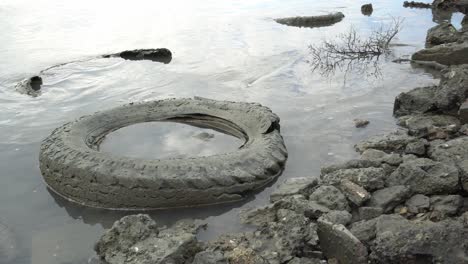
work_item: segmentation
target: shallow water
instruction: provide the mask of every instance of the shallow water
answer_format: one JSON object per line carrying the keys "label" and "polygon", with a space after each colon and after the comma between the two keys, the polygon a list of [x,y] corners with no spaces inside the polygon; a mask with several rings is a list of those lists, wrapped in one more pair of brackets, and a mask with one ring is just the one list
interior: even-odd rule
{"label": "shallow water", "polygon": [[232,152],[239,148],[244,142],[238,138],[207,128],[200,128],[186,124],[170,122],[147,122],[133,125],[119,129],[107,135],[103,142],[100,145],[100,151],[122,156],[137,158],[151,158],[155,159],[172,158],[187,158],[197,156],[208,156],[225,153]]}
{"label": "shallow water", "polygon": [[[395,129],[395,120],[391,117],[394,97],[399,93],[413,88],[438,83],[431,74],[406,64],[391,63],[392,59],[409,55],[423,47],[426,33],[441,18],[433,18],[430,10],[402,8],[403,1],[374,0],[374,13],[369,17],[360,14],[360,1],[335,0],[325,1],[264,1],[260,0],[224,1],[132,1],[107,1],[1,0],[0,5],[0,140],[0,221],[10,227],[17,236],[21,253],[15,264],[87,263],[93,253],[92,246],[105,228],[109,228],[113,222],[129,212],[114,212],[77,206],[50,193],[43,182],[38,166],[38,154],[40,143],[53,129],[80,116],[134,101],[199,96],[222,100],[258,102],[271,108],[281,119],[281,131],[289,152],[289,158],[284,172],[276,183],[244,202],[213,207],[157,211],[151,213],[157,222],[169,225],[182,218],[200,218],[208,222],[208,229],[200,234],[200,239],[210,239],[222,233],[244,230],[236,218],[240,209],[268,203],[269,192],[280,182],[291,177],[317,177],[321,165],[354,157],[353,144],[366,137]],[[380,58],[381,75],[377,77],[350,72],[339,72],[329,77],[310,70],[308,46],[346,31],[352,25],[364,34],[384,23],[390,23],[393,17],[405,17],[404,29],[393,42],[406,45],[394,45],[390,58]],[[119,59],[92,59],[97,55],[117,52],[127,49],[168,47],[174,54],[170,65],[146,61],[126,61]],[[342,11],[346,16],[342,22],[326,28],[295,28],[274,23],[273,18],[301,15],[323,14],[329,11]],[[35,98],[17,93],[14,88],[15,83],[53,65],[74,60],[82,60],[48,70],[42,75],[44,82],[42,95]],[[160,149],[162,142],[147,132],[143,124],[143,129],[126,128],[116,140],[124,138],[121,155],[130,155],[124,144],[133,138],[146,147]],[[167,155],[198,154],[187,150],[200,143],[195,139],[184,141],[186,148]],[[164,123],[150,129],[169,135],[178,130]],[[370,126],[357,130],[351,121],[355,118],[370,119]],[[227,141],[203,143],[198,150],[203,151]],[[158,155],[162,152],[145,152],[143,148],[131,150],[133,154]],[[186,138],[177,138],[169,145],[173,149]],[[108,151],[118,152],[110,137]],[[458,25],[462,15],[456,14],[451,18]]]}

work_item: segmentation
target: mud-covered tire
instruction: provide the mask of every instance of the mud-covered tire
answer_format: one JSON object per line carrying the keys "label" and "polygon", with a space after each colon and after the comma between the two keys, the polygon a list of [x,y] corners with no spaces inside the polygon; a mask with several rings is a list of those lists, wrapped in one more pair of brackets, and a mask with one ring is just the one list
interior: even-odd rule
{"label": "mud-covered tire", "polygon": [[[88,206],[115,209],[143,209],[197,206],[240,200],[248,193],[264,186],[273,180],[281,173],[287,158],[287,151],[279,130],[279,119],[269,108],[253,103],[218,101],[200,98],[192,99],[172,99],[140,103],[134,103],[86,116],[56,129],[42,143],[40,153],[40,168],[45,181],[52,190],[69,200]],[[107,134],[123,127],[136,123],[158,121],[181,121],[210,127],[246,140],[245,144],[234,152],[204,157],[161,159],[152,160],[122,157],[98,151],[99,145]]]}

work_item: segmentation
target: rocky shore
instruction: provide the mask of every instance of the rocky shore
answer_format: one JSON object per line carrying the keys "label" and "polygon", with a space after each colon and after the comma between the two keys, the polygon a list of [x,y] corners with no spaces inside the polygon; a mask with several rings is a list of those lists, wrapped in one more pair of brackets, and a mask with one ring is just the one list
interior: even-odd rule
{"label": "rocky shore", "polygon": [[[440,85],[416,88],[395,97],[394,114],[401,128],[391,133],[373,137],[357,144],[354,148],[361,154],[359,158],[321,168],[321,176],[287,179],[271,195],[269,205],[241,212],[241,222],[257,227],[254,231],[237,234],[226,234],[213,241],[202,243],[195,238],[196,230],[202,226],[196,223],[180,222],[169,228],[159,226],[148,215],[134,215],[125,217],[115,223],[96,244],[96,253],[106,263],[138,263],[247,264],[251,263],[274,264],[338,263],[343,264],[376,263],[468,263],[468,102],[468,68],[467,31],[457,31],[449,24],[441,24],[429,30],[426,49],[415,54],[412,59],[441,63],[442,67]],[[446,5],[448,1],[437,1],[431,6]]]}

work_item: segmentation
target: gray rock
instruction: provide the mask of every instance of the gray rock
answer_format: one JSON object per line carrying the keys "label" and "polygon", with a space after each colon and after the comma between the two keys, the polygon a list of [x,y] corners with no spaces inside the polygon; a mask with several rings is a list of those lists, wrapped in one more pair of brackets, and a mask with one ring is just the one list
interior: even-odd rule
{"label": "gray rock", "polygon": [[400,164],[402,161],[402,157],[398,154],[394,153],[388,154],[380,150],[370,149],[366,149],[361,155],[361,159],[380,162],[383,163],[387,163],[387,164],[396,166]]}
{"label": "gray rock", "polygon": [[276,202],[274,206],[279,209],[287,209],[306,216],[310,218],[315,219],[319,218],[323,214],[327,213],[331,210],[326,207],[317,203],[318,202],[307,200],[304,196],[300,195],[294,195],[292,196],[286,197]]}
{"label": "gray rock", "polygon": [[408,133],[413,136],[420,137],[426,137],[431,136],[431,133],[437,132],[437,129],[445,131],[446,134],[454,134],[459,130],[460,126],[460,121],[456,117],[445,115],[413,115],[405,118],[404,122],[400,122],[400,126],[401,125],[408,128]]}
{"label": "gray rock", "polygon": [[276,22],[282,24],[290,26],[303,27],[321,27],[330,26],[341,21],[345,17],[343,13],[339,12],[331,13],[326,15],[316,16],[305,16],[291,17],[275,19]]}
{"label": "gray rock", "polygon": [[351,222],[352,216],[348,211],[339,211],[333,210],[335,211],[331,211],[321,216],[318,220],[319,221],[323,220],[326,221],[330,222],[334,224],[340,224],[345,226],[349,224]]}
{"label": "gray rock", "polygon": [[395,207],[405,200],[411,195],[411,189],[407,186],[400,185],[398,186],[393,186],[378,190],[372,193],[371,198],[368,203],[368,206],[374,207],[378,207],[382,208],[384,212],[388,212],[392,211]]}
{"label": "gray rock", "polygon": [[412,114],[419,114],[426,113],[432,111],[436,109],[434,97],[438,88],[437,86],[429,86],[427,87],[421,87],[413,89],[407,92],[400,93],[395,99],[393,112],[396,117]]}
{"label": "gray rock", "polygon": [[377,232],[376,239],[372,242],[370,258],[371,263],[381,263],[385,264],[396,263],[465,263],[468,257],[467,253],[468,243],[468,230],[464,229],[461,223],[454,221],[450,221],[435,223],[427,221],[417,222],[410,222],[404,219],[398,220],[393,219],[392,221],[383,221],[382,226],[386,226],[389,231]]}
{"label": "gray rock", "polygon": [[463,205],[463,199],[464,198],[459,195],[441,195],[437,196],[431,196],[430,199],[431,206],[431,210],[437,214],[434,214],[443,218],[446,216],[452,216],[457,214],[462,207]]}
{"label": "gray rock", "polygon": [[350,232],[357,238],[366,245],[368,246],[373,239],[375,238],[376,234],[376,228],[377,218],[372,218],[374,219],[358,221],[351,224]]}
{"label": "gray rock", "polygon": [[358,209],[359,219],[362,220],[369,220],[377,217],[383,214],[383,209],[380,207],[371,207],[365,206],[367,207],[359,207]]}
{"label": "gray rock", "polygon": [[459,131],[460,134],[463,135],[468,135],[468,124],[463,124],[465,125],[462,125]]}
{"label": "gray rock", "polygon": [[426,39],[426,46],[430,47],[433,46],[442,44],[455,42],[460,38],[460,34],[452,24],[445,22],[442,23],[428,30],[427,36]]}
{"label": "gray rock", "polygon": [[421,61],[433,61],[445,65],[455,65],[468,64],[468,43],[465,42],[461,43],[452,43],[444,44],[420,50],[412,55],[412,60]]}
{"label": "gray rock", "polygon": [[412,154],[420,156],[424,156],[426,153],[426,148],[428,145],[428,144],[427,140],[423,139],[420,140],[415,142],[413,142],[408,144],[405,149],[405,153],[408,154]]}
{"label": "gray rock", "polygon": [[372,167],[376,168],[381,166],[381,161],[374,161],[366,159],[353,159],[347,161],[343,163],[326,166],[321,168],[321,176],[338,170],[345,169],[351,169],[368,168]]}
{"label": "gray rock", "polygon": [[468,228],[468,212],[465,212],[461,217],[461,219],[465,228]]}
{"label": "gray rock", "polygon": [[468,160],[463,160],[458,163],[458,167],[460,168],[460,179],[462,186],[462,188],[466,191],[464,192],[468,192]]}
{"label": "gray rock", "polygon": [[414,137],[408,135],[406,131],[402,130],[397,131],[388,134],[375,136],[370,138],[355,145],[356,150],[361,153],[368,149],[375,149],[383,151],[389,153],[395,152],[399,153],[403,152],[407,144],[418,140],[418,138]]}
{"label": "gray rock", "polygon": [[457,166],[459,170],[460,174],[460,181],[462,186],[465,191],[468,191],[468,136],[464,136],[445,142],[436,142],[431,144],[428,152],[430,157],[435,160],[442,162],[449,165]]}
{"label": "gray rock", "polygon": [[423,158],[403,162],[390,176],[386,178],[386,186],[408,185],[413,193],[427,194],[450,193],[456,193],[460,188],[458,184],[459,178],[458,170],[455,166]]}
{"label": "gray rock", "polygon": [[379,234],[387,232],[396,232],[403,228],[404,227],[410,225],[410,221],[400,215],[396,214],[385,214],[376,218],[375,226],[376,230],[376,234]]}
{"label": "gray rock", "polygon": [[449,164],[459,164],[464,161],[468,159],[468,136],[464,136],[448,141],[444,142],[440,141],[431,143],[428,153],[430,158],[434,159],[434,160],[443,162]]}
{"label": "gray rock", "polygon": [[347,229],[342,225],[338,225],[325,221],[318,221],[318,227],[317,231],[320,242],[320,246],[324,254],[328,259],[335,258],[337,259],[339,263],[346,264],[363,264],[367,263],[367,248]]}
{"label": "gray rock", "polygon": [[462,124],[468,124],[468,100],[466,100],[460,107],[458,112],[458,116]]}
{"label": "gray rock", "polygon": [[344,210],[348,211],[350,210],[347,199],[339,189],[333,186],[329,185],[322,185],[315,190],[309,197],[309,200],[315,201],[319,204],[324,206],[332,210]]}
{"label": "gray rock", "polygon": [[19,253],[16,240],[16,237],[10,229],[5,225],[0,222],[0,263],[13,264]]}
{"label": "gray rock", "polygon": [[[462,65],[458,66],[452,66],[442,71],[441,81],[439,87],[434,95],[434,98],[437,110],[441,112],[456,115],[459,108],[466,99],[468,94],[468,65]],[[468,45],[468,41],[464,42]]]}
{"label": "gray rock", "polygon": [[229,264],[229,262],[228,261],[220,251],[203,251],[196,254],[192,263],[193,264]]}
{"label": "gray rock", "polygon": [[274,190],[270,196],[270,201],[273,202],[278,200],[284,197],[293,195],[300,194],[307,196],[309,196],[318,183],[318,179],[314,177],[300,177],[298,178],[293,178],[287,179],[275,190]]}
{"label": "gray rock", "polygon": [[359,206],[365,202],[370,199],[371,196],[365,189],[358,185],[350,181],[345,179],[340,182],[339,187],[344,194],[347,198],[349,200],[356,205]]}
{"label": "gray rock", "polygon": [[414,214],[423,213],[429,210],[430,204],[430,198],[424,195],[420,194],[416,194],[409,199],[405,203],[407,207],[409,212]]}
{"label": "gray rock", "polygon": [[114,223],[111,229],[105,232],[104,234],[95,245],[95,250],[98,256],[110,264],[124,263],[131,264],[168,263],[181,264],[185,263],[193,258],[195,254],[199,252],[201,248],[195,236],[196,231],[198,228],[194,225],[187,224],[182,222],[178,223],[173,227],[168,229],[162,228],[158,228],[157,223],[147,215],[141,214],[126,216]]}
{"label": "gray rock", "polygon": [[324,214],[328,213],[330,210],[326,207],[319,204],[313,201],[310,201],[309,203],[309,207],[305,210],[304,215],[309,218],[313,219],[317,219]]}
{"label": "gray rock", "polygon": [[364,168],[360,169],[343,169],[335,171],[331,173],[327,174],[321,176],[323,182],[327,184],[333,185],[337,185],[343,180],[348,180],[353,182],[361,186],[367,190],[375,190],[384,187],[384,181],[386,174],[383,168]]}
{"label": "gray rock", "polygon": [[259,226],[269,222],[273,222],[276,221],[276,214],[277,208],[273,205],[275,204],[269,204],[269,205],[247,210],[242,210],[240,213],[240,219],[241,223],[246,224],[258,225]]}

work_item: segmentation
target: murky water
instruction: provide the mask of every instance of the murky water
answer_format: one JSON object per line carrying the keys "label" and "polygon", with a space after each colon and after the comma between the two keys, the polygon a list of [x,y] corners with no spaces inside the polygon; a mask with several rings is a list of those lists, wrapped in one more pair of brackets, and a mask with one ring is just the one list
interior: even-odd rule
{"label": "murky water", "polygon": [[[355,157],[352,145],[370,135],[392,130],[396,124],[391,116],[394,97],[399,93],[415,87],[437,83],[431,74],[406,64],[390,63],[392,59],[408,55],[423,47],[426,31],[437,21],[451,17],[433,18],[430,10],[402,8],[402,1],[374,0],[374,13],[369,17],[360,14],[360,1],[335,0],[325,1],[264,1],[260,0],[224,1],[142,1],[107,1],[1,0],[0,8],[0,221],[10,227],[17,237],[21,253],[15,264],[87,263],[93,253],[92,246],[104,229],[129,212],[116,212],[79,207],[49,193],[42,179],[38,166],[38,154],[40,143],[54,128],[83,115],[135,101],[198,96],[222,100],[259,102],[269,107],[281,117],[281,129],[290,155],[284,172],[276,183],[243,203],[211,207],[151,212],[158,223],[169,224],[186,217],[205,219],[210,227],[200,235],[200,239],[209,239],[222,233],[243,230],[236,217],[240,209],[266,203],[272,189],[287,177],[318,177],[320,165]],[[308,46],[346,31],[352,25],[364,34],[377,27],[392,20],[392,16],[405,18],[405,25],[394,43],[405,44],[393,47],[393,55],[380,60],[382,74],[377,78],[363,74],[340,72],[328,77],[312,71],[309,63]],[[114,132],[103,145],[103,150],[128,155],[203,155],[239,145],[216,133],[212,140],[204,141],[190,136],[204,131],[168,124],[138,125]],[[126,61],[119,59],[92,59],[97,55],[129,49],[168,47],[173,53],[173,61],[168,65],[147,61]],[[342,22],[327,28],[294,28],[274,23],[273,18],[301,15],[323,14],[329,11],[342,11],[346,16]],[[48,70],[42,75],[44,82],[42,95],[35,98],[17,93],[13,88],[16,82],[56,63],[87,59]],[[355,118],[369,119],[371,123],[366,129],[356,129],[351,121]],[[137,149],[125,148],[132,139],[141,143]],[[458,25],[462,15],[455,14],[451,19]],[[153,152],[148,149],[162,149],[168,147],[162,152]]]}

